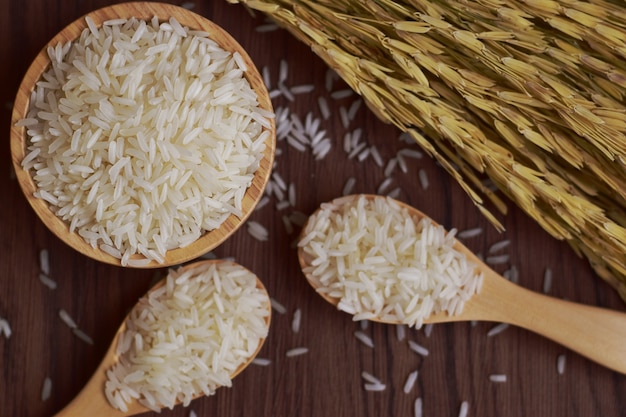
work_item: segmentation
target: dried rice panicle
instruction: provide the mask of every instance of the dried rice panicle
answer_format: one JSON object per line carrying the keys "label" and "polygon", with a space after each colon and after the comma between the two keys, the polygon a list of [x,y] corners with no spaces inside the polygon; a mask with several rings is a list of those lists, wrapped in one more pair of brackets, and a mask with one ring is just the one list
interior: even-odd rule
{"label": "dried rice panicle", "polygon": [[566,240],[580,256],[585,256],[599,275],[615,287],[626,299],[626,216],[622,215],[626,206],[626,64],[626,5],[600,0],[589,2],[514,0],[495,8],[490,2],[442,1],[344,0],[324,1],[229,0],[264,12],[316,52],[358,94],[381,120],[391,123],[407,133],[451,174],[489,220],[500,229],[502,225],[485,203],[488,199],[498,211],[506,212],[506,205],[481,183],[486,175],[504,194],[557,239]]}

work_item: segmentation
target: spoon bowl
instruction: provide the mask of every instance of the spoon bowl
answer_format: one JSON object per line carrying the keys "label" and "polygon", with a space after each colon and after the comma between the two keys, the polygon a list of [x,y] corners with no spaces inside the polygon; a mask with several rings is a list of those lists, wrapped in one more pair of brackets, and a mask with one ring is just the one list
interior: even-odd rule
{"label": "spoon bowl", "polygon": [[[126,330],[126,324],[131,313],[130,312],[117,331],[112,342],[91,378],[76,397],[63,409],[57,413],[54,417],[77,417],[88,416],[92,417],[123,416],[130,416],[146,412],[151,410],[137,401],[127,402],[128,411],[121,411],[110,404],[105,394],[105,384],[107,380],[107,371],[113,367],[118,361],[117,346],[120,339]],[[242,372],[254,359],[263,346],[265,338],[259,341],[253,354],[242,363],[231,373],[230,378],[234,378]],[[271,319],[271,310],[270,299],[263,283],[256,277],[256,287],[263,292],[267,300],[266,304],[268,313],[264,318],[265,324],[269,330]],[[232,262],[220,260],[206,260],[190,263],[183,267],[184,272],[199,267],[217,263],[236,265]],[[166,285],[167,276],[154,285],[145,296]],[[194,399],[203,396],[199,394]]]}
{"label": "spoon bowl", "polygon": [[[453,248],[464,255],[483,276],[482,286],[479,292],[466,301],[461,312],[453,315],[443,312],[433,314],[424,319],[424,323],[434,323],[468,321],[484,321],[506,323],[532,331],[556,342],[610,369],[626,374],[626,314],[616,311],[572,302],[552,297],[526,289],[506,279],[492,269],[460,242],[455,239]],[[328,302],[337,308],[341,300],[320,290],[320,283],[308,272],[314,259],[299,244],[298,251],[299,263],[310,285]],[[396,204],[406,209],[414,219],[429,218],[423,213],[409,205],[399,201],[391,200]],[[356,195],[334,200],[332,205],[348,204],[361,196]],[[404,324],[399,320],[391,320],[387,317],[373,317],[368,320],[391,324]],[[362,195],[369,200],[386,197],[372,195]],[[324,208],[324,204],[309,219]],[[303,236],[307,228],[308,222],[303,229]]]}

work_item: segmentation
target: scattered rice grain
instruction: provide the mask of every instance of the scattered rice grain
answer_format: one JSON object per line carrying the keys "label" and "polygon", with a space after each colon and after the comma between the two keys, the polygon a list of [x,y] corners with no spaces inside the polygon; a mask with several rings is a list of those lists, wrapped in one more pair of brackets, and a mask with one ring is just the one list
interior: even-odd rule
{"label": "scattered rice grain", "polygon": [[273,309],[275,311],[280,314],[286,314],[287,310],[286,307],[275,299],[274,298],[270,298],[271,306]]}
{"label": "scattered rice grain", "polygon": [[251,363],[258,366],[268,366],[272,363],[270,359],[265,358],[261,358],[257,357],[258,358],[253,359]]}
{"label": "scattered rice grain", "polygon": [[407,394],[412,390],[417,380],[418,374],[418,370],[415,370],[410,373],[407,378],[404,385],[403,390],[404,393]]}
{"label": "scattered rice grain", "polygon": [[250,235],[257,240],[263,242],[269,240],[269,233],[268,229],[256,221],[250,220],[247,223],[247,229]]}
{"label": "scattered rice grain", "polygon": [[330,94],[331,98],[335,100],[339,100],[350,97],[354,94],[353,90],[349,88],[345,89],[343,89],[334,91]]}
{"label": "scattered rice grain", "polygon": [[370,373],[366,371],[362,371],[361,374],[362,379],[363,379],[367,382],[373,384],[381,384],[381,380],[375,376]]}
{"label": "scattered rice grain", "polygon": [[40,250],[39,255],[40,271],[44,274],[48,276],[50,275],[50,274],[49,251],[47,249],[44,249]]}
{"label": "scattered rice grain", "polygon": [[325,97],[321,96],[318,99],[318,106],[323,119],[328,120],[329,119],[331,115],[331,111],[327,101]]}
{"label": "scattered rice grain", "polygon": [[349,121],[353,121],[357,113],[363,102],[363,100],[362,99],[358,99],[353,101],[348,110],[348,119]]}
{"label": "scattered rice grain", "polygon": [[434,329],[434,325],[433,323],[429,323],[424,326],[424,333],[426,337],[430,337],[432,333],[433,327]]}
{"label": "scattered rice grain", "polygon": [[281,28],[276,24],[272,23],[265,23],[267,24],[263,24],[256,26],[255,30],[260,33],[264,33],[276,31]]}
{"label": "scattered rice grain", "polygon": [[362,343],[367,346],[374,349],[374,345],[373,341],[370,336],[369,336],[362,331],[359,330],[354,332],[354,336]]}
{"label": "scattered rice grain", "polygon": [[9,323],[6,319],[2,318],[0,318],[0,335],[4,334],[4,335],[7,339],[11,337],[12,331]]}
{"label": "scattered rice grain", "polygon": [[498,252],[504,249],[509,246],[511,242],[510,239],[505,239],[491,245],[488,250],[488,254],[493,254]]}
{"label": "scattered rice grain", "polygon": [[294,232],[293,225],[288,215],[283,215],[282,218],[283,224],[285,228],[285,232],[289,235],[293,233]]}
{"label": "scattered rice grain", "polygon": [[309,93],[313,91],[314,91],[315,87],[313,84],[302,84],[304,85],[299,85],[291,87],[290,90],[293,94],[302,94]]}
{"label": "scattered rice grain", "polygon": [[552,276],[552,269],[550,268],[546,268],[544,272],[543,283],[543,292],[545,293],[549,293],[551,289],[553,277]]}
{"label": "scattered rice grain", "polygon": [[427,190],[429,186],[429,181],[427,173],[423,168],[418,171],[418,175],[421,187],[423,190]]}
{"label": "scattered rice grain", "polygon": [[370,149],[370,153],[376,165],[382,168],[384,166],[384,162],[380,153],[375,145],[371,145],[369,149]]}
{"label": "scattered rice grain", "polygon": [[78,327],[76,323],[73,319],[64,309],[60,309],[59,312],[59,316],[66,325],[72,329],[74,329]]}
{"label": "scattered rice grain", "polygon": [[293,357],[303,355],[307,353],[308,353],[309,349],[305,347],[296,347],[298,348],[293,348],[287,351],[286,354],[287,357]]}
{"label": "scattered rice grain", "polygon": [[48,277],[46,274],[42,273],[41,272],[38,276],[41,283],[48,287],[48,288],[53,290],[57,288],[57,282]]}
{"label": "scattered rice grain", "polygon": [[366,391],[377,392],[383,391],[386,389],[386,385],[381,383],[366,383],[365,385],[364,383],[364,388]]}
{"label": "scattered rice grain", "polygon": [[399,187],[397,187],[395,188],[386,194],[387,197],[395,199],[399,198],[400,195],[402,191],[403,190]]}
{"label": "scattered rice grain", "polygon": [[501,274],[505,277],[505,278],[514,283],[519,283],[519,272],[516,266],[514,265],[513,265]]}
{"label": "scattered rice grain", "polygon": [[419,397],[415,400],[414,405],[414,417],[422,417],[423,415],[423,410],[422,399],[423,398]]}
{"label": "scattered rice grain", "polygon": [[356,184],[356,178],[354,177],[349,177],[347,181],[345,183],[342,191],[342,195],[348,195],[353,193],[354,188]]}
{"label": "scattered rice grain", "polygon": [[52,382],[50,378],[46,377],[43,382],[42,386],[41,395],[41,399],[42,401],[46,401],[50,398],[51,394],[52,386]]}
{"label": "scattered rice grain", "polygon": [[483,228],[479,227],[475,227],[468,229],[464,230],[457,233],[457,237],[461,239],[467,239],[472,238],[478,236],[483,233]]}
{"label": "scattered rice grain", "polygon": [[469,404],[467,401],[463,401],[460,406],[458,417],[467,417],[469,410]]}
{"label": "scattered rice grain", "polygon": [[430,354],[429,353],[428,349],[414,341],[410,340],[408,343],[411,350],[418,354],[422,356],[427,356]]}
{"label": "scattered rice grain", "polygon": [[291,325],[292,331],[297,334],[300,330],[301,322],[301,316],[302,312],[299,308],[294,311],[294,312]]}
{"label": "scattered rice grain", "polygon": [[492,374],[489,376],[489,380],[492,382],[503,383],[507,381],[507,375],[505,374]]}
{"label": "scattered rice grain", "polygon": [[344,129],[348,129],[350,125],[350,121],[347,110],[344,106],[340,106],[339,110],[339,114],[342,126]]}
{"label": "scattered rice grain", "polygon": [[288,192],[288,198],[289,204],[293,207],[297,206],[296,205],[296,188],[295,183],[291,182],[289,185]]}
{"label": "scattered rice grain", "polygon": [[497,335],[503,332],[510,327],[508,323],[500,323],[491,328],[487,333],[487,336],[490,337]]}
{"label": "scattered rice grain", "polygon": [[376,190],[377,194],[385,194],[385,193],[390,185],[392,184],[393,180],[393,178],[392,177],[388,177],[384,179],[377,188]]}
{"label": "scattered rice grain", "polygon": [[288,63],[285,59],[281,59],[279,65],[279,74],[278,81],[279,83],[283,83],[287,81],[288,73],[289,70]]}
{"label": "scattered rice grain", "polygon": [[76,337],[77,337],[84,342],[90,345],[93,345],[94,343],[93,339],[82,330],[76,327],[72,328],[72,331]]}
{"label": "scattered rice grain", "polygon": [[276,205],[276,207],[277,211],[281,211],[287,208],[291,205],[289,201],[287,200],[282,200],[284,201],[279,201]]}
{"label": "scattered rice grain", "polygon": [[387,163],[384,170],[384,176],[386,177],[390,177],[394,171],[398,163],[398,159],[396,158],[391,158]]}
{"label": "scattered rice grain", "polygon": [[557,371],[559,375],[561,375],[565,373],[566,361],[566,356],[565,354],[561,354],[557,356]]}
{"label": "scattered rice grain", "polygon": [[396,327],[396,337],[398,341],[402,341],[405,339],[406,335],[406,325],[400,324],[398,324],[394,327]]}
{"label": "scattered rice grain", "polygon": [[497,255],[487,256],[485,260],[487,264],[493,265],[497,265],[506,264],[510,259],[510,255],[508,254],[503,254],[501,255]]}

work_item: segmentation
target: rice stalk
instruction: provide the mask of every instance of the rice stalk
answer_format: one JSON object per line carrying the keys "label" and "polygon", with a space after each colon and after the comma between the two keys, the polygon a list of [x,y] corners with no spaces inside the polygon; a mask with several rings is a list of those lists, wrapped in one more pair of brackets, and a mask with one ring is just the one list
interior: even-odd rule
{"label": "rice stalk", "polygon": [[626,300],[626,170],[626,103],[626,6],[609,0],[405,0],[228,0],[262,11],[309,46],[355,90],[379,118],[406,132],[450,173],[497,229],[503,227],[482,198],[494,203],[498,212],[507,210],[497,196],[478,184],[485,175],[510,199],[554,237],[568,242],[578,254],[587,258],[598,275],[612,284]]}

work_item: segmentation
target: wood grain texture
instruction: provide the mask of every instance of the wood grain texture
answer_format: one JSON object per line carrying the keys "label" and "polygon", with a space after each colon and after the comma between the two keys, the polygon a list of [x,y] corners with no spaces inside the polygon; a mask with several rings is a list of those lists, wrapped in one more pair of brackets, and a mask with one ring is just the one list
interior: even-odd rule
{"label": "wood grain texture", "polygon": [[[293,242],[299,230],[287,234],[282,218],[295,212],[310,213],[322,203],[340,195],[348,177],[357,178],[353,192],[374,193],[384,179],[384,170],[369,157],[360,162],[343,151],[343,135],[361,127],[363,141],[377,148],[386,164],[400,149],[415,147],[399,140],[396,128],[380,123],[363,105],[347,128],[342,125],[341,107],[349,108],[357,97],[334,99],[326,89],[326,67],[312,52],[284,31],[260,32],[254,28],[267,24],[262,16],[253,17],[245,8],[220,0],[196,1],[194,10],[227,30],[245,47],[258,68],[269,67],[271,91],[277,87],[281,59],[289,65],[287,87],[315,83],[315,93],[295,94],[293,102],[282,95],[274,98],[274,108],[284,107],[303,119],[310,110],[320,119],[317,97],[325,96],[334,113],[320,124],[335,146],[327,157],[316,161],[309,152],[300,152],[279,140],[275,171],[296,187],[296,206],[278,211],[274,195],[268,205],[253,212],[249,218],[266,226],[271,234],[267,243],[253,240],[243,226],[213,252],[220,257],[232,257],[258,275],[271,295],[288,309],[285,314],[274,313],[270,334],[259,355],[272,361],[268,366],[250,366],[235,379],[233,387],[193,402],[189,409],[164,410],[159,416],[188,416],[192,408],[198,416],[318,416],[411,416],[415,399],[422,398],[424,416],[457,417],[462,400],[469,403],[469,416],[511,416],[621,417],[626,409],[626,377],[601,366],[545,338],[516,326],[489,338],[487,333],[497,322],[435,324],[428,336],[423,330],[407,330],[405,340],[399,340],[394,326],[371,323],[363,331],[374,340],[374,350],[360,343],[353,335],[362,326],[334,309],[313,292],[300,271]],[[36,417],[56,414],[78,394],[96,368],[128,310],[164,270],[129,270],[93,260],[71,249],[45,227],[27,201],[11,171],[10,146],[0,147],[2,196],[0,255],[0,316],[11,324],[12,337],[0,336],[0,416]],[[520,273],[520,286],[542,292],[544,269],[551,267],[555,279],[549,292],[550,296],[624,312],[626,307],[615,291],[592,273],[591,268],[566,245],[551,238],[529,218],[510,204],[508,215],[500,217],[507,230],[499,234],[484,219],[463,192],[437,164],[427,158],[407,159],[407,173],[396,168],[389,190],[400,187],[399,199],[415,206],[446,227],[464,229],[482,226],[484,233],[463,243],[476,252],[487,256],[489,246],[502,239],[511,239],[509,263],[493,267],[499,274],[514,265]],[[0,70],[3,81],[0,85],[0,125],[8,137],[11,124],[11,106],[23,76],[40,49],[60,30],[85,14],[110,3],[98,0],[64,1],[25,0],[21,2],[0,1]],[[51,252],[51,276],[59,285],[54,291],[42,285],[39,280],[39,250],[46,248]],[[64,308],[95,341],[92,346],[75,337],[57,314]],[[362,371],[370,372],[387,385],[383,392],[366,392],[363,387]],[[419,370],[418,382],[407,395],[402,389],[409,372]],[[41,400],[42,383],[47,376],[52,380],[52,397],[46,401]],[[291,321],[296,308],[303,312],[300,332],[292,332]],[[408,347],[409,339],[429,349],[428,357],[417,354]],[[287,359],[285,352],[301,345],[310,350],[304,355]],[[424,191],[419,184],[418,171],[424,169],[431,185]],[[556,373],[557,356],[566,355],[565,374]],[[490,374],[507,374],[506,383],[490,382]],[[332,92],[347,88],[344,84],[334,81]]]}

